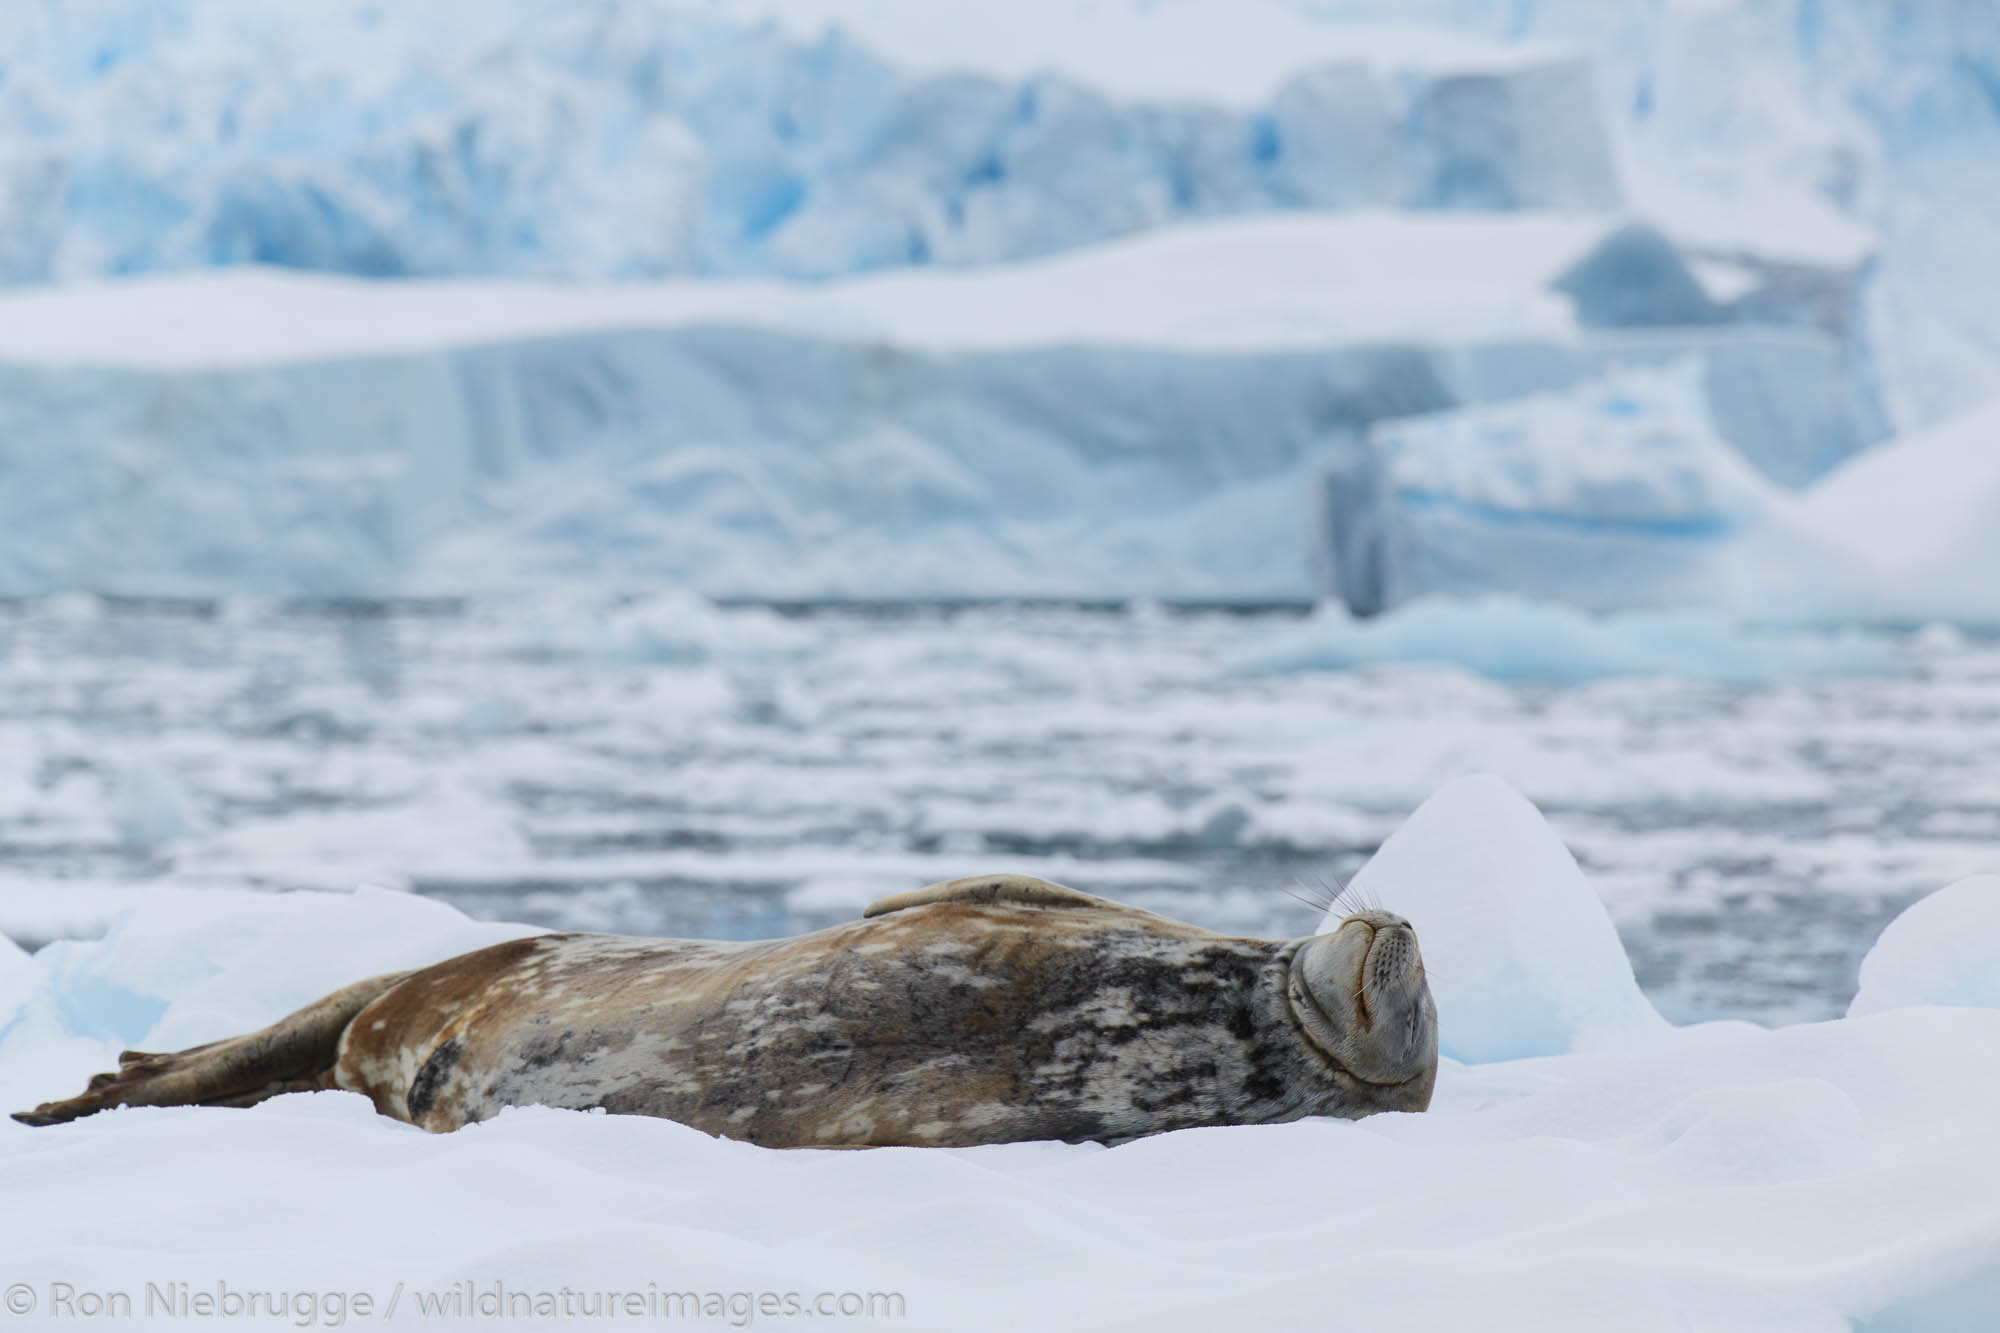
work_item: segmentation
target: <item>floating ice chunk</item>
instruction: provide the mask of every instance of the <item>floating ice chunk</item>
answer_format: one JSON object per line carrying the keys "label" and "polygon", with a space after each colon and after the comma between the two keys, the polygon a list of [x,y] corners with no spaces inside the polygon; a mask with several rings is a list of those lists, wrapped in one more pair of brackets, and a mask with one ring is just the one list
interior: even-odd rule
{"label": "floating ice chunk", "polygon": [[1531,802],[1498,777],[1476,774],[1450,783],[1431,797],[1388,839],[1350,885],[1356,897],[1407,917],[1417,930],[1440,1021],[1440,1052],[1472,1064],[1558,1054],[1653,1036],[1667,1027],[1641,992],[1609,915],[1570,854]]}
{"label": "floating ice chunk", "polygon": [[1238,673],[1265,674],[1341,669],[1395,662],[1446,663],[1496,679],[1572,682],[1611,676],[1658,675],[1748,683],[1815,677],[1879,674],[1897,670],[1901,660],[1888,643],[1854,632],[1820,635],[1747,629],[1709,612],[1637,612],[1596,616],[1564,606],[1494,595],[1465,602],[1425,597],[1374,619],[1358,620],[1337,603],[1324,604],[1310,620],[1274,633],[1264,643],[1241,654],[1232,665]]}
{"label": "floating ice chunk", "polygon": [[1889,923],[1861,963],[1859,989],[1847,1012],[1853,1017],[1907,1005],[1934,1004],[2000,1008],[2000,873],[1966,877],[1918,901]]}

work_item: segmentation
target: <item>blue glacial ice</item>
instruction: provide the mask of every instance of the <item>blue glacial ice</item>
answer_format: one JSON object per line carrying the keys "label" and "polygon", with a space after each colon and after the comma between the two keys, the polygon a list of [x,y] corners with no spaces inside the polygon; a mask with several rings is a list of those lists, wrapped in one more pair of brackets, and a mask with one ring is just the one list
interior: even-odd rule
{"label": "blue glacial ice", "polygon": [[[538,0],[405,11],[334,0],[293,8],[110,1],[22,6],[0,44],[0,272],[14,282],[263,262],[377,275],[484,273],[622,279],[657,273],[820,275],[991,263],[1186,220],[1279,209],[1415,221],[1590,222],[1593,242],[1522,286],[1516,328],[1459,316],[1447,296],[1495,285],[1459,266],[1401,308],[1402,325],[1340,318],[1382,294],[1300,283],[1288,309],[1238,294],[1183,306],[1172,338],[1130,332],[1158,312],[1053,280],[1016,308],[1069,310],[1077,326],[978,344],[863,310],[770,321],[739,311],[410,342],[399,312],[323,355],[164,365],[26,347],[41,315],[11,306],[0,320],[0,449],[16,481],[1,498],[0,590],[375,592],[597,578],[756,594],[1341,597],[1358,612],[1493,588],[1590,608],[1742,604],[1748,539],[1814,552],[1833,499],[1790,500],[1902,421],[1928,420],[1975,396],[2000,341],[1976,300],[1995,114],[1976,92],[2000,58],[1989,36],[1866,4],[1811,14],[1762,0],[1661,10],[1466,1],[1344,5],[1340,24],[1258,10],[1225,60],[1109,59],[1076,25],[1127,20],[1186,56],[1194,19],[1232,16],[1194,3],[1146,14],[1038,5],[985,57],[965,35],[986,19],[926,28],[894,5],[551,5]],[[1816,586],[1773,594],[1804,619],[1978,613],[1983,592],[1922,604],[1936,558],[1916,531]],[[1975,204],[1898,211],[1919,173]],[[1367,23],[1432,21],[1458,30],[1396,45]],[[1944,530],[1978,527],[1946,486]],[[99,310],[96,337],[116,343],[123,323]],[[1511,275],[1518,251],[1496,247],[1487,267]]]}
{"label": "blue glacial ice", "polygon": [[[888,265],[983,262],[1030,255],[1169,222],[1275,208],[1630,209],[1701,253],[1708,304],[1797,315],[1801,301],[1875,345],[1875,362],[1859,366],[1900,426],[1927,425],[2000,391],[2000,330],[1981,256],[1996,253],[1999,25],[1959,22],[1957,7],[1752,0],[1685,6],[1608,6],[1569,0],[1351,0],[1336,7],[1034,3],[942,23],[924,6],[891,3],[557,4],[544,0],[420,7],[314,0],[276,10],[249,0],[46,0],[11,7],[0,50],[0,280],[15,282],[259,262],[368,274],[631,275],[758,272],[825,275]],[[1850,273],[1875,250],[1863,290],[1817,285],[1814,266]],[[1416,38],[1381,26],[1436,24]]]}
{"label": "blue glacial ice", "polygon": [[[1592,609],[1717,605],[1726,593],[1725,556],[1743,533],[1755,527],[1783,493],[1768,476],[1716,428],[1715,362],[1688,358],[1659,368],[1627,367],[1563,390],[1376,424],[1361,442],[1329,465],[1322,484],[1323,563],[1345,604],[1365,614],[1433,595],[1466,596],[1500,588]],[[1791,391],[1811,403],[1811,385],[1772,383],[1775,402]],[[1744,439],[1770,446],[1772,433],[1745,431]]]}
{"label": "blue glacial ice", "polygon": [[[1450,531],[1449,489],[1469,485],[1475,516],[1519,501],[1516,473],[1534,463],[1559,512],[1630,549],[1627,602],[1669,600],[1692,581],[1674,525],[1733,523],[1738,495],[1766,485],[1725,438],[1732,422],[1769,469],[1799,462],[1772,442],[1807,441],[1809,456],[1850,453],[1865,437],[1860,421],[1826,411],[1840,356],[1825,334],[1800,329],[1586,330],[1550,284],[1618,225],[1601,219],[1353,216],[1206,223],[983,274],[929,272],[800,288],[708,282],[582,290],[510,284],[361,284],[248,271],[0,297],[0,453],[20,482],[0,494],[0,590],[329,594],[483,590],[578,580],[685,583],[712,594],[781,596],[1152,595],[1206,598],[1314,598],[1324,589],[1320,544],[1340,590],[1365,610],[1347,554],[1356,533],[1384,532],[1383,604],[1443,588],[1427,543]],[[1482,442],[1545,416],[1542,450],[1475,450],[1443,480],[1423,476],[1424,439],[1469,430]],[[1492,584],[1589,602],[1580,590],[1545,582],[1530,553],[1477,560]],[[1405,490],[1355,490],[1344,508],[1326,474],[1353,477],[1357,459]],[[1731,408],[1743,383],[1763,384],[1753,418]],[[1429,424],[1371,436],[1370,425],[1420,415]],[[1527,394],[1526,407],[1437,413]],[[1087,310],[1071,316],[1062,294],[1088,293]]]}
{"label": "blue glacial ice", "polygon": [[1587,61],[1576,54],[1493,61],[1474,69],[1383,67],[1358,57],[1277,80],[1248,106],[1215,97],[1130,96],[1061,74],[902,68],[837,29],[815,37],[687,6],[526,2],[412,9],[351,2],[290,7],[148,2],[33,6],[0,37],[0,280],[27,281],[244,263],[276,264],[365,275],[523,274],[610,278],[694,272],[829,275],[910,263],[979,263],[1033,255],[1179,220],[1286,207],[1605,208],[1622,195]]}

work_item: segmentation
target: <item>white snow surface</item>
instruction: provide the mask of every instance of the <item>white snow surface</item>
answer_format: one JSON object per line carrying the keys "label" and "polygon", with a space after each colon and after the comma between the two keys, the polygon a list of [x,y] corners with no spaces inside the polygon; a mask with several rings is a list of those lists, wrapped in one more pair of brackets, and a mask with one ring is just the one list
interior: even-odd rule
{"label": "white snow surface", "polygon": [[[541,1293],[715,1292],[713,1327],[747,1326],[762,1294],[897,1293],[907,1328],[1190,1329],[1324,1326],[1401,1330],[1727,1330],[1844,1333],[1853,1327],[1959,1333],[1985,1310],[2000,1252],[2000,1155],[1991,1142],[2000,1075],[1973,1053],[2000,1043],[2000,1010],[1929,1005],[1771,1031],[1738,1021],[1672,1029],[1651,1015],[1573,863],[1516,795],[1480,779],[1448,787],[1384,849],[1368,878],[1386,904],[1415,916],[1448,1030],[1528,1050],[1555,1034],[1593,1037],[1569,1053],[1441,1067],[1434,1106],[1423,1114],[1180,1132],[1116,1148],[1040,1143],[965,1150],[769,1151],[643,1118],[522,1109],[444,1137],[385,1120],[351,1093],[291,1095],[252,1109],[122,1110],[49,1131],[0,1123],[10,1205],[0,1223],[9,1276],[45,1314],[61,1292],[124,1293],[143,1311],[147,1289],[283,1294],[282,1318],[231,1320],[243,1327],[331,1326],[332,1292],[347,1326],[370,1326],[395,1299],[404,1320],[468,1281],[470,1298],[520,1296],[515,1316],[425,1319],[442,1327],[556,1328],[563,1319],[524,1313]],[[174,1046],[252,1029],[337,984],[520,934],[397,893],[168,893],[135,909],[101,942],[60,944],[4,965],[28,990],[0,1019],[0,1097],[18,1106],[73,1089],[125,1045]],[[1482,994],[1467,984],[1515,963],[1543,972]],[[1575,1001],[1553,1025],[1550,999]]]}
{"label": "white snow surface", "polygon": [[1926,1004],[2000,1007],[2000,874],[1970,875],[1916,902],[1889,924],[1861,963],[1860,987],[1848,1011],[1851,1016],[1863,1016],[1906,1005]]}

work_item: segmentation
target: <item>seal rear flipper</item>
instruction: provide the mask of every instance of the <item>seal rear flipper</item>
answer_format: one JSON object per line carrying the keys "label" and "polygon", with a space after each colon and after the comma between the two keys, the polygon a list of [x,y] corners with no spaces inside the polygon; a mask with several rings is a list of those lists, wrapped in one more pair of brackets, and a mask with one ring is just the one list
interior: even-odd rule
{"label": "seal rear flipper", "polygon": [[882,898],[868,906],[861,916],[871,918],[914,907],[947,902],[988,903],[1010,903],[1079,909],[1095,909],[1121,913],[1140,913],[1137,909],[1035,877],[1010,874],[1001,874],[961,878]]}
{"label": "seal rear flipper", "polygon": [[38,1126],[57,1125],[117,1106],[249,1106],[280,1093],[330,1088],[341,1035],[354,1015],[410,974],[406,972],[375,977],[343,988],[257,1032],[172,1053],[121,1052],[118,1072],[93,1075],[82,1094],[12,1115],[20,1123]]}

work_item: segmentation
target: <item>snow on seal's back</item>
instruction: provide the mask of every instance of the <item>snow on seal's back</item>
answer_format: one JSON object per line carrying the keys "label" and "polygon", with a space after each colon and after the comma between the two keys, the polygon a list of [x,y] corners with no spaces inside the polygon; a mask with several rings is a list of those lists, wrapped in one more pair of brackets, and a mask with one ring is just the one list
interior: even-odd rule
{"label": "snow on seal's back", "polygon": [[1890,922],[1861,962],[1859,990],[1848,1009],[1849,1018],[1909,1005],[1930,1004],[2000,1008],[2000,873],[1966,877],[1919,900]]}
{"label": "snow on seal's back", "polygon": [[1436,791],[1382,846],[1350,886],[1356,897],[1407,917],[1416,929],[1439,1014],[1440,1053],[1468,1064],[1558,1054],[1664,1030],[1664,1022],[1641,992],[1608,914],[1571,855],[1530,801],[1497,776],[1473,774]]}

